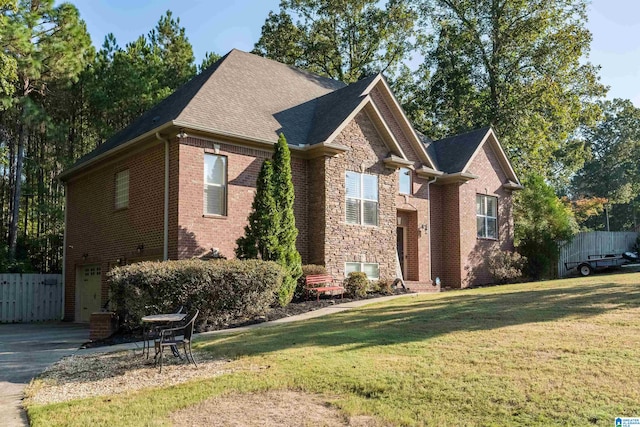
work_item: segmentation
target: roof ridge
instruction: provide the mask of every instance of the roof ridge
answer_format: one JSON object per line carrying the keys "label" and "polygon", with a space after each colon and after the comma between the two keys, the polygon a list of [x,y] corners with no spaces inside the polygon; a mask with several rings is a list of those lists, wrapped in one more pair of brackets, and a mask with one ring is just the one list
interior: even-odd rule
{"label": "roof ridge", "polygon": [[338,90],[348,86],[345,82],[329,77],[314,73],[298,67],[289,64],[283,63],[268,57],[256,53],[244,51],[240,49],[236,48],[232,48],[227,54],[228,55],[234,51],[245,55],[249,55],[261,58],[263,60],[268,61],[278,66],[290,68],[314,78],[321,78],[321,79],[334,84],[341,84],[344,86],[334,90]]}
{"label": "roof ridge", "polygon": [[482,131],[488,132],[488,131],[493,128],[490,125],[478,128],[477,128],[467,131],[464,132],[451,135],[437,140],[433,140],[432,142],[436,142],[443,141],[445,140],[463,136],[474,133]]}

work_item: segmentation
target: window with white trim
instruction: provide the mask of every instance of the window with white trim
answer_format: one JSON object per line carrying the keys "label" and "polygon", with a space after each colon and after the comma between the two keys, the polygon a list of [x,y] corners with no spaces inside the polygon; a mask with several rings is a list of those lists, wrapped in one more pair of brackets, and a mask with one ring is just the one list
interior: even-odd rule
{"label": "window with white trim", "polygon": [[399,168],[399,193],[408,195],[412,194],[412,185],[411,170],[407,168]]}
{"label": "window with white trim", "polygon": [[226,204],[227,194],[226,176],[227,158],[219,155],[205,153],[204,158],[204,213],[207,215],[226,215]]}
{"label": "window with white trim", "polygon": [[477,232],[477,238],[498,239],[497,214],[497,197],[478,194],[476,197]]}
{"label": "window with white trim", "polygon": [[120,209],[127,208],[129,204],[129,170],[127,169],[116,173],[115,178],[115,209]]}
{"label": "window with white trim", "polygon": [[345,278],[352,272],[364,272],[370,280],[379,280],[379,263],[347,262],[345,264]]}
{"label": "window with white trim", "polygon": [[371,225],[378,226],[378,179],[377,175],[363,174],[355,172],[347,171],[345,180],[346,184],[346,222],[353,224]]}

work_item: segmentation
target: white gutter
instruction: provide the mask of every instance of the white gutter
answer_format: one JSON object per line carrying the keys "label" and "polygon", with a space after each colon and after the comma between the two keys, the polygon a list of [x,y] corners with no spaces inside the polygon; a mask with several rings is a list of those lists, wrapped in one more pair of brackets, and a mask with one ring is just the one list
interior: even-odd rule
{"label": "white gutter", "polygon": [[427,198],[429,201],[429,214],[427,223],[428,245],[428,251],[430,259],[429,261],[428,274],[429,279],[433,281],[432,274],[432,264],[433,260],[431,244],[432,237],[431,232],[431,225],[432,205],[432,201],[430,197],[430,184],[437,182],[438,177],[434,177],[433,179],[427,182]]}
{"label": "white gutter", "polygon": [[67,214],[68,210],[67,199],[67,185],[63,181],[64,199],[64,221],[63,244],[63,254],[62,277],[62,300],[61,315],[61,319],[64,319],[65,315],[65,299],[66,277],[67,246]]}
{"label": "white gutter", "polygon": [[169,211],[169,142],[167,138],[162,138],[158,132],[156,132],[155,137],[164,143],[165,162],[164,169],[164,215],[163,220],[164,224],[163,233],[163,260],[168,261],[168,253]]}

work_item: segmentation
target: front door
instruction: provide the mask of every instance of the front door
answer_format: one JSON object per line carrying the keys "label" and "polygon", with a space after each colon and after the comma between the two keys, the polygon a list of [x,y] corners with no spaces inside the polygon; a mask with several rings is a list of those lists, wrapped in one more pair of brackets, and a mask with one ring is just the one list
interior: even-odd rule
{"label": "front door", "polygon": [[100,265],[88,265],[79,267],[77,286],[77,293],[78,315],[75,321],[88,323],[92,313],[100,311],[101,291],[101,269]]}
{"label": "front door", "polygon": [[397,252],[401,270],[403,278],[406,279],[405,266],[405,227],[397,227]]}

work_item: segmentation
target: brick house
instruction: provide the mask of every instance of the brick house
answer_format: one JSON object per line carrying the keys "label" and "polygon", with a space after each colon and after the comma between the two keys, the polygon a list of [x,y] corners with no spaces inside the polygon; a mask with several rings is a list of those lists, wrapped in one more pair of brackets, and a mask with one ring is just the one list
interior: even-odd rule
{"label": "brick house", "polygon": [[372,278],[392,280],[402,276],[410,289],[439,290],[434,281],[438,276],[444,286],[459,287],[491,282],[483,261],[489,251],[513,248],[511,192],[522,187],[492,129],[486,128],[438,141],[429,141],[414,130],[381,74],[347,85],[235,49],[69,168],[60,176],[66,188],[65,262],[65,319],[85,321],[109,299],[105,275],[111,267],[146,260],[181,259],[206,255],[214,251],[233,258],[236,238],[242,236],[255,191],[256,178],[263,160],[271,156],[279,132],[284,133],[291,148],[299,251],[305,264],[324,264],[334,277],[343,277],[351,271],[362,270]]}

